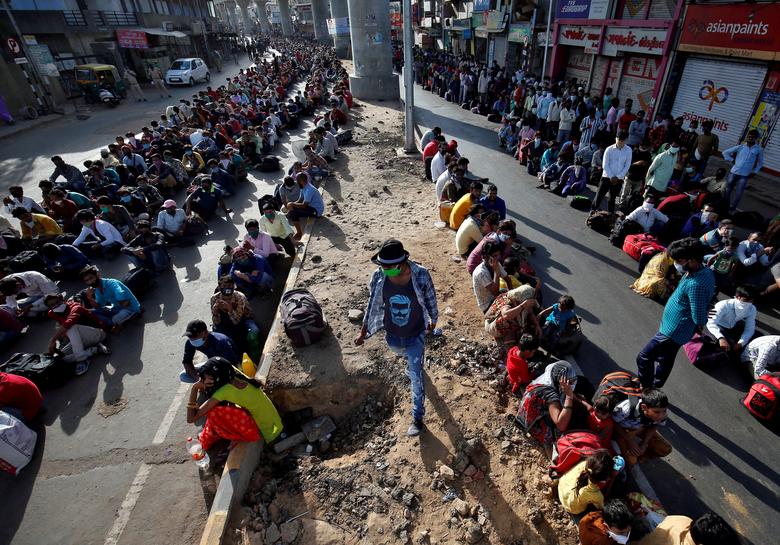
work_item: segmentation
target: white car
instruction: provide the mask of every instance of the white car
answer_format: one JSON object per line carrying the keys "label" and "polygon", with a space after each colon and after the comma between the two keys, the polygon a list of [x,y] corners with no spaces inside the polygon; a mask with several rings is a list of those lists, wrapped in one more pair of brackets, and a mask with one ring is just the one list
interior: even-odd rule
{"label": "white car", "polygon": [[165,82],[170,85],[188,85],[192,86],[197,81],[210,81],[210,72],[205,62],[200,58],[181,58],[174,61],[171,65],[165,75]]}

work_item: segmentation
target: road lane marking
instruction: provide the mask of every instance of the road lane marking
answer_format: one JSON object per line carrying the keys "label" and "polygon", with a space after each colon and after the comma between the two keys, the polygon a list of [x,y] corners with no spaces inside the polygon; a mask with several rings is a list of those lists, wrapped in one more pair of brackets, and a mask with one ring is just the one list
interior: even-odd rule
{"label": "road lane marking", "polygon": [[128,491],[117,513],[115,521],[105,539],[104,545],[117,545],[120,538],[129,520],[131,514],[140,496],[142,490],[150,473],[152,466],[145,463],[142,463],[138,470]]}
{"label": "road lane marking", "polygon": [[181,382],[177,392],[172,401],[169,408],[156,432],[152,442],[153,445],[158,445],[164,442],[168,432],[179,409],[187,389],[188,383]]}

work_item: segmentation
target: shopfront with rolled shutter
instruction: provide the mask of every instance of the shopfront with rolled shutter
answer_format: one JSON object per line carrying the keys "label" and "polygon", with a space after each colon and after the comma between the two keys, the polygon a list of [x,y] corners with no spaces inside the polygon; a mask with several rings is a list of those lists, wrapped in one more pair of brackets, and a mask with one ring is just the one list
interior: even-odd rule
{"label": "shopfront with rolled shutter", "polygon": [[776,1],[711,5],[699,4],[687,6],[677,49],[685,64],[678,81],[669,81],[666,92],[674,97],[672,115],[682,116],[688,121],[694,119],[713,119],[714,131],[719,136],[721,151],[742,141],[747,129],[756,128],[760,135],[759,143],[765,148],[765,168],[780,172],[780,130],[777,125],[780,107],[780,11]]}
{"label": "shopfront with rolled shutter", "polygon": [[675,90],[675,99],[672,111],[674,117],[683,116],[686,128],[690,121],[696,119],[700,123],[707,118],[714,122],[713,132],[719,136],[721,151],[740,142],[744,130],[763,85],[767,71],[767,63],[753,63],[722,59],[691,56],[686,61],[682,76]]}

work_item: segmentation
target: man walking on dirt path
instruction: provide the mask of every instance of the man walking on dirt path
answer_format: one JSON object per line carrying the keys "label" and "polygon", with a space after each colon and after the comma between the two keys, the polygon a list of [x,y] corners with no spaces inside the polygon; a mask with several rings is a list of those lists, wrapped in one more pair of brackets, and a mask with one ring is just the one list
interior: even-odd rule
{"label": "man walking on dirt path", "polygon": [[408,364],[407,371],[411,384],[413,407],[412,414],[413,420],[406,435],[412,437],[419,435],[423,427],[424,405],[425,398],[423,376],[425,334],[434,330],[438,319],[438,310],[434,285],[427,269],[409,259],[409,253],[398,240],[390,239],[383,243],[379,251],[370,260],[380,266],[373,274],[369,285],[370,293],[360,333],[354,342],[358,346],[363,344],[364,340],[384,328],[388,346],[397,355],[406,356]]}

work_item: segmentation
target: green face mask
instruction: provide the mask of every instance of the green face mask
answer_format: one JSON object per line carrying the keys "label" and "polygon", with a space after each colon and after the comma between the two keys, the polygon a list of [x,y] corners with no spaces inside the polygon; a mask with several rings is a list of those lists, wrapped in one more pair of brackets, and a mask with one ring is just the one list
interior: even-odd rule
{"label": "green face mask", "polygon": [[100,208],[102,212],[106,213],[110,211],[110,207],[106,206],[101,206]]}
{"label": "green face mask", "polygon": [[386,277],[395,277],[399,276],[401,272],[401,268],[400,265],[396,267],[391,269],[383,268],[382,270]]}

